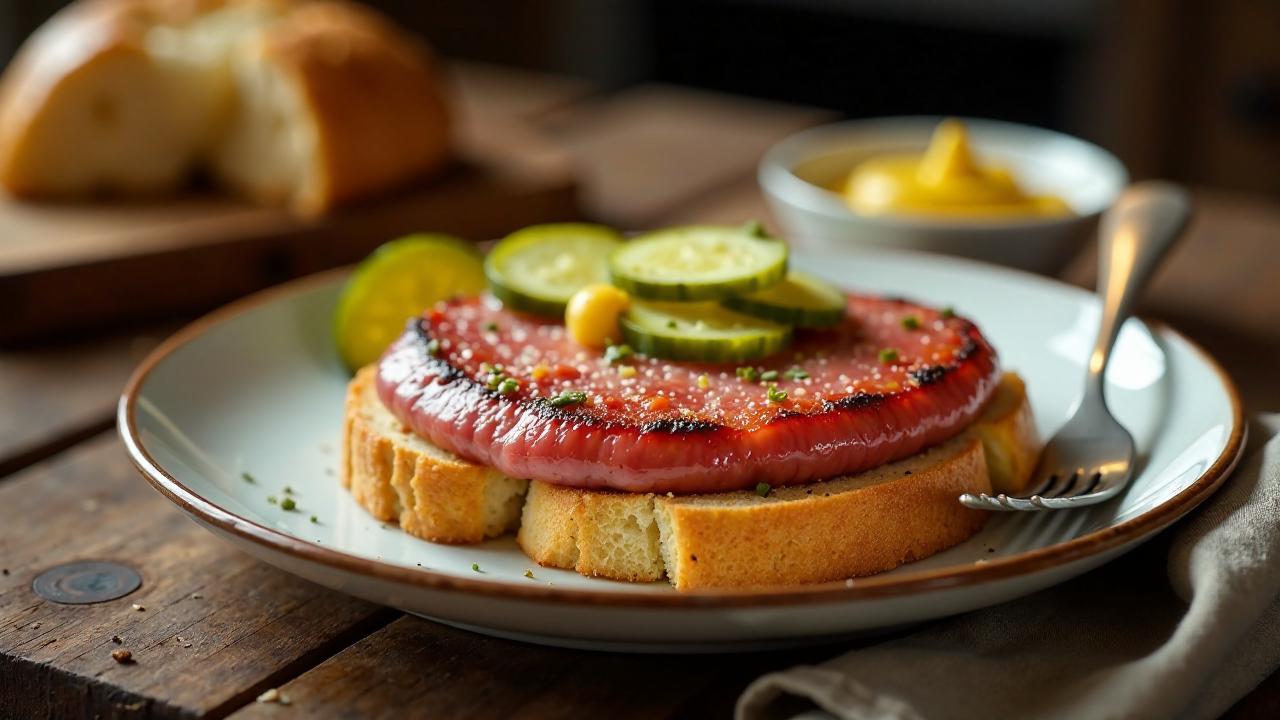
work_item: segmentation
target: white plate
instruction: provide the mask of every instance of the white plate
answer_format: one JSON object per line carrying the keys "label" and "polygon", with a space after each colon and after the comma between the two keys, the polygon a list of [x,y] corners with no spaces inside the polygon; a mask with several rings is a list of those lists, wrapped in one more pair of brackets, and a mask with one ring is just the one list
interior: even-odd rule
{"label": "white plate", "polygon": [[[645,650],[704,650],[810,641],[945,616],[1014,598],[1065,580],[1117,556],[1176,520],[1215,490],[1239,457],[1244,433],[1239,397],[1225,374],[1209,356],[1171,329],[1129,322],[1122,332],[1108,378],[1110,404],[1139,444],[1139,474],[1121,498],[1086,511],[995,516],[982,533],[956,548],[876,577],[777,591],[678,594],[664,583],[628,584],[535,567],[508,538],[473,546],[433,545],[373,520],[338,486],[337,466],[346,375],[333,354],[328,331],[341,275],[329,273],[257,295],[196,322],[153,353],[132,378],[119,407],[120,432],[133,460],[152,484],[210,530],[265,561],[330,588],[480,631],[553,644]],[[884,292],[955,307],[978,322],[1000,353],[1004,366],[1019,371],[1027,381],[1038,424],[1047,437],[1067,417],[1081,390],[1084,366],[1099,316],[1091,294],[1039,277],[940,256],[868,252],[795,263],[850,289]],[[267,502],[288,485],[296,491],[296,513]]]}

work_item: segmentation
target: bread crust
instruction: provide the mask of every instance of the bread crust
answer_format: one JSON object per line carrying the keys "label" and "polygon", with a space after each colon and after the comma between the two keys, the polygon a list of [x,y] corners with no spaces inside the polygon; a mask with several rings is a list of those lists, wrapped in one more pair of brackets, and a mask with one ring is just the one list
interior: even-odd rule
{"label": "bread crust", "polygon": [[464,460],[417,439],[384,409],[374,389],[374,366],[362,369],[348,385],[343,440],[341,482],[363,508],[380,521],[397,522],[406,532],[429,541],[454,544],[475,543],[514,530],[527,482],[508,478],[493,470]]}
{"label": "bread crust", "polygon": [[291,79],[308,108],[317,140],[313,182],[306,184],[291,201],[295,209],[305,214],[317,214],[353,199],[429,176],[446,165],[449,154],[450,121],[442,91],[442,79],[430,49],[369,9],[351,3],[326,1],[302,5],[265,32],[259,49],[263,61],[272,64]]}

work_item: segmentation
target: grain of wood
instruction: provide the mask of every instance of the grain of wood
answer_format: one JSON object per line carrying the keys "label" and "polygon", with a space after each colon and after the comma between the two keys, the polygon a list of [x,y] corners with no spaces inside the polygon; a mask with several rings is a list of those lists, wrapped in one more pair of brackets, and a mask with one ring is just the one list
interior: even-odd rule
{"label": "grain of wood", "polygon": [[780,105],[661,85],[648,85],[629,89],[605,98],[589,101],[543,118],[538,124],[549,132],[573,155],[580,170],[584,193],[584,209],[591,215],[627,229],[650,227],[682,207],[694,210],[704,194],[754,173],[760,157],[769,147],[787,135],[830,118],[831,114],[816,109]]}
{"label": "grain of wood", "polygon": [[614,720],[701,715],[702,701],[710,694],[718,701],[712,715],[726,715],[734,697],[751,679],[771,670],[830,656],[832,648],[813,648],[772,653],[713,656],[667,656],[611,654],[544,647],[483,636],[411,617],[401,618],[278,689],[291,702],[287,708],[264,704],[247,706],[233,716],[237,720],[286,716],[286,712],[302,717],[398,717],[411,708],[435,717],[495,718],[529,720],[608,717]]}
{"label": "grain of wood", "polygon": [[173,325],[165,326],[109,337],[92,337],[25,349],[0,351],[0,427],[0,478],[88,436],[109,430],[119,393],[132,370],[145,355],[173,330]]}
{"label": "grain of wood", "polygon": [[[221,543],[190,520],[137,476],[114,437],[104,437],[21,474],[0,488],[0,563],[9,574],[0,574],[0,708],[5,716],[118,716],[140,717],[219,716],[253,699],[260,691],[288,679],[391,619],[394,612],[320,588],[255,561]],[[144,585],[130,596],[94,605],[62,605],[43,600],[30,589],[37,573],[62,563],[88,559],[122,562],[140,572]],[[112,651],[129,649],[132,663],[116,663]]]}

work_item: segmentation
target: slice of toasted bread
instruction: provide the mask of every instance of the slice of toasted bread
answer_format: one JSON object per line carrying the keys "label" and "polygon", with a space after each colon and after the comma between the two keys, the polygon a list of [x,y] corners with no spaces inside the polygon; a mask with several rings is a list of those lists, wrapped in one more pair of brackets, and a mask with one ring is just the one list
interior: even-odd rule
{"label": "slice of toasted bread", "polygon": [[674,497],[580,490],[533,481],[525,504],[518,541],[524,552],[541,565],[574,569],[583,574],[630,581],[657,580],[665,574],[678,589],[798,584],[874,574],[961,543],[982,527],[987,514],[962,507],[956,500],[963,492],[1020,491],[1028,481],[1040,445],[1022,381],[1009,374],[980,419],[967,431],[946,443],[906,459],[861,474],[808,485],[775,489],[766,498],[750,491]]}
{"label": "slice of toasted bread", "polygon": [[436,542],[477,542],[520,525],[517,542],[529,557],[543,566],[573,569],[586,575],[638,582],[668,579],[679,589],[797,584],[873,574],[935,553],[966,540],[984,524],[987,514],[962,507],[956,500],[960,493],[989,491],[1020,492],[1029,480],[1040,445],[1023,382],[1008,374],[978,421],[959,437],[914,456],[861,474],[802,486],[775,489],[765,497],[749,491],[675,497],[586,490],[507,478],[496,471],[459,458],[415,436],[383,407],[374,390],[374,368],[357,373],[348,390],[343,481],[363,507],[380,519],[397,521],[410,533]]}
{"label": "slice of toasted bread", "polygon": [[528,482],[507,477],[495,470],[462,459],[417,437],[387,410],[377,396],[375,384],[376,367],[364,367],[349,384],[346,405],[341,480],[361,506],[381,521],[396,521],[410,534],[439,543],[474,543],[516,529]]}

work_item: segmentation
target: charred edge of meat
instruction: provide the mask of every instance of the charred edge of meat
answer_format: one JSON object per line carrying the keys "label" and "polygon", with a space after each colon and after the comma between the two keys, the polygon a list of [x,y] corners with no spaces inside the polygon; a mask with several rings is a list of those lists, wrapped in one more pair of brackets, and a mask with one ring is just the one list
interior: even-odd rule
{"label": "charred edge of meat", "polygon": [[858,392],[856,394],[844,397],[834,401],[827,401],[824,405],[824,409],[830,410],[839,409],[858,409],[872,406],[884,401],[887,396],[880,394],[874,394],[863,392]]}
{"label": "charred edge of meat", "polygon": [[[957,366],[962,362],[967,360],[980,349],[980,344],[977,338],[981,337],[980,332],[975,324],[966,320],[965,322],[964,343],[957,352],[952,363],[951,367]],[[991,351],[994,357],[994,350]]]}
{"label": "charred edge of meat", "polygon": [[946,367],[941,365],[935,365],[918,368],[909,372],[909,376],[921,386],[925,386],[936,383],[942,380],[950,370]]}
{"label": "charred edge of meat", "polygon": [[466,374],[445,359],[434,355],[427,351],[427,346],[434,339],[427,328],[425,319],[409,320],[409,330],[413,332],[415,338],[422,347],[428,366],[437,371],[437,376],[447,382],[451,382],[466,378]]}
{"label": "charred edge of meat", "polygon": [[709,421],[681,418],[669,418],[647,422],[641,425],[639,429],[640,433],[661,432],[676,434],[685,434],[707,432],[713,432],[725,429],[725,426]]}

